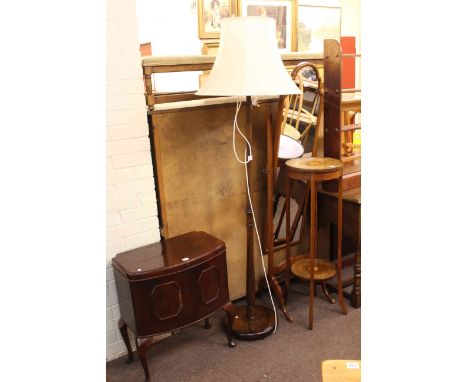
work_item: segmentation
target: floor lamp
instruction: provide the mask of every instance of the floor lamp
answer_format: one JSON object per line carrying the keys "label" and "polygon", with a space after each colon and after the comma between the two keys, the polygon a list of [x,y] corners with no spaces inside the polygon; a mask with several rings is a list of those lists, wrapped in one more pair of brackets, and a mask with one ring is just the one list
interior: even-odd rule
{"label": "floor lamp", "polygon": [[[287,94],[296,94],[300,92],[285,68],[278,49],[275,19],[270,18],[249,16],[228,18],[222,19],[219,49],[210,74],[202,86],[196,94],[203,96],[231,96],[246,97],[246,140],[252,142],[252,127],[251,120],[252,96],[275,96]],[[248,195],[246,212],[247,238],[246,293],[247,305],[236,307],[232,333],[241,339],[252,340],[264,338],[273,332],[275,325],[274,313],[272,309],[255,304],[255,266],[253,244],[253,219],[249,199],[251,185],[247,182]],[[247,179],[250,179],[250,159],[246,166]]]}

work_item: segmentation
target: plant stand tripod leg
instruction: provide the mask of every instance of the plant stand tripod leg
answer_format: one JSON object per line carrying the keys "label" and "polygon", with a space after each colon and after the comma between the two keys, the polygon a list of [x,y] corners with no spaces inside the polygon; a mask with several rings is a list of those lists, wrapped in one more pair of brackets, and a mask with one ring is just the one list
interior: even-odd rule
{"label": "plant stand tripod leg", "polygon": [[331,304],[335,304],[335,300],[330,296],[327,288],[326,285],[325,281],[322,281],[321,284],[322,290],[324,294],[327,299]]}
{"label": "plant stand tripod leg", "polygon": [[269,281],[270,285],[274,292],[277,298],[280,310],[282,311],[286,318],[288,322],[293,322],[293,318],[289,312],[288,311],[285,305],[286,303],[286,299],[284,295],[283,297],[283,291],[279,283],[275,277],[268,276]]}

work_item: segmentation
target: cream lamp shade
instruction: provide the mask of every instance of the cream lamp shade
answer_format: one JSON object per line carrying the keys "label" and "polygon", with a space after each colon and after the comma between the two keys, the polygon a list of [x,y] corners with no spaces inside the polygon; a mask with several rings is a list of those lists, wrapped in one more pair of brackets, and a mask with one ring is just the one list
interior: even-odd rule
{"label": "cream lamp shade", "polygon": [[199,95],[222,96],[271,96],[302,93],[293,81],[285,68],[277,46],[275,20],[267,17],[246,16],[248,17],[235,17],[222,19],[219,50],[211,72],[201,88],[194,94]]}

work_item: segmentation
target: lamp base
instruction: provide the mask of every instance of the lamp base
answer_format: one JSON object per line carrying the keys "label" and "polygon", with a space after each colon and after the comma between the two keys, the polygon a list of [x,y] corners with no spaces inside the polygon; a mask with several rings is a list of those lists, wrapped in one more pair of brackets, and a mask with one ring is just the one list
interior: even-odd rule
{"label": "lamp base", "polygon": [[242,340],[257,340],[262,339],[273,333],[275,324],[275,318],[273,310],[263,306],[255,305],[253,306],[254,316],[253,318],[247,318],[247,305],[235,307],[235,316],[232,327],[232,334]]}

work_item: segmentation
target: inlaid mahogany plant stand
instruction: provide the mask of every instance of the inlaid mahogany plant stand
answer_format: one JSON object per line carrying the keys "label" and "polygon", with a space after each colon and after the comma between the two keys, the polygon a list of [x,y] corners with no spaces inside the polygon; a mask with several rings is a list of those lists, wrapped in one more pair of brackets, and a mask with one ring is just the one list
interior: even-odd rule
{"label": "inlaid mahogany plant stand", "polygon": [[235,312],[229,298],[226,264],[226,248],[224,242],[202,231],[194,231],[116,255],[112,260],[121,314],[119,328],[128,351],[128,362],[132,362],[133,358],[127,328],[135,334],[137,353],[144,370],[146,382],[151,381],[147,360],[147,351],[154,343],[154,336],[180,329],[204,320],[206,329],[210,328],[209,316],[222,308],[226,313],[226,329],[229,347],[236,345],[232,338],[232,329]]}
{"label": "inlaid mahogany plant stand", "polygon": [[[315,284],[320,283],[326,296],[330,302],[335,303],[329,296],[325,284],[326,280],[337,277],[338,299],[342,314],[347,314],[347,309],[343,298],[341,261],[342,219],[342,183],[343,163],[339,160],[332,158],[303,158],[290,159],[286,163],[286,195],[285,199],[286,207],[286,261],[287,269],[284,298],[286,303],[288,293],[291,273],[298,278],[309,281],[310,287],[308,329],[313,330],[313,308],[315,289]],[[338,180],[338,240],[336,265],[328,261],[317,259],[317,182]],[[290,252],[292,240],[290,218],[290,189],[293,181],[304,181],[308,183],[310,199],[310,227],[309,258],[297,260],[292,265]]]}

